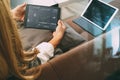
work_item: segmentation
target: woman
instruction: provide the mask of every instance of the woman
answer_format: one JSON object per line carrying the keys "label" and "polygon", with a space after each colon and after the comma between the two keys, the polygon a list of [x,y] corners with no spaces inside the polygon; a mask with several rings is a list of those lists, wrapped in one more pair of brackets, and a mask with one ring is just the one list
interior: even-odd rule
{"label": "woman", "polygon": [[[47,62],[53,55],[54,50],[61,40],[64,34],[66,28],[63,23],[59,20],[58,23],[58,25],[55,32],[53,34],[53,38],[48,42],[44,42],[40,44],[30,52],[24,52],[19,37],[16,24],[13,19],[14,18],[22,20],[21,16],[17,15],[11,14],[10,10],[9,1],[7,0],[0,0],[0,67],[0,80],[17,80],[21,79],[30,80],[36,79],[39,76],[40,72],[40,62],[43,63]],[[31,64],[34,62],[38,64],[35,65]],[[12,12],[16,11],[17,10],[13,9]],[[27,4],[24,4],[24,8],[25,6]],[[19,11],[17,8],[16,9]],[[25,13],[21,14],[22,15]]]}

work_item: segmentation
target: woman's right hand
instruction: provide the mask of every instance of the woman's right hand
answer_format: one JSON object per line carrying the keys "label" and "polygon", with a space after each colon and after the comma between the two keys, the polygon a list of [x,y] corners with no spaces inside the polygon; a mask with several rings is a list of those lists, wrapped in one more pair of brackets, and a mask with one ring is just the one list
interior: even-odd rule
{"label": "woman's right hand", "polygon": [[62,21],[60,19],[58,22],[58,26],[57,26],[55,31],[53,33],[53,37],[60,39],[62,38],[66,29],[66,27]]}
{"label": "woman's right hand", "polygon": [[54,47],[55,48],[60,42],[64,35],[66,28],[66,27],[62,21],[60,19],[58,22],[58,26],[57,26],[55,31],[53,33],[53,38],[49,41]]}

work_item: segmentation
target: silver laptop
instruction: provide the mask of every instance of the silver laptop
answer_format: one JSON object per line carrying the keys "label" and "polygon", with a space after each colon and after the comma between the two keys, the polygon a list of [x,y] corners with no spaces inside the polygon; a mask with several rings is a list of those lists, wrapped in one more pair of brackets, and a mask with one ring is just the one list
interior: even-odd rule
{"label": "silver laptop", "polygon": [[82,16],[72,21],[74,22],[87,31],[93,35],[93,36],[97,36],[105,32],[110,25],[110,23],[118,11],[118,8],[115,7],[101,0],[90,0],[88,4],[84,10],[81,15]]}

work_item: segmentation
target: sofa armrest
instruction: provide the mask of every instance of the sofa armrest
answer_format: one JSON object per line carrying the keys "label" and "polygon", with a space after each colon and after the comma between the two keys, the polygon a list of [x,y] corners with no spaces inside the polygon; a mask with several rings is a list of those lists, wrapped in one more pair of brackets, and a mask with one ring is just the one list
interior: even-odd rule
{"label": "sofa armrest", "polygon": [[45,63],[45,64],[40,65],[41,70],[39,71],[41,72],[39,76],[36,80],[59,80],[56,73],[53,69],[51,65],[49,63]]}
{"label": "sofa armrest", "polygon": [[78,45],[80,46],[76,47],[69,51],[57,57],[52,60],[49,61],[49,62],[53,67],[60,80],[103,80],[101,76],[100,70],[101,66],[101,56],[95,55],[94,54],[94,45],[93,41],[95,40],[90,40],[92,41],[89,41],[83,44],[84,45]]}
{"label": "sofa armrest", "polygon": [[[52,67],[55,71],[59,79],[60,80],[103,80],[109,75],[107,74],[111,74],[115,69],[109,68],[115,63],[111,63],[111,64],[109,67],[105,68],[103,67],[105,66],[104,63],[105,62],[107,61],[107,57],[106,59],[105,55],[107,52],[108,48],[106,48],[106,36],[111,34],[113,32],[111,31],[109,32],[108,32],[94,39],[76,47],[61,55],[49,61],[49,63],[50,63]],[[107,68],[112,69],[111,72],[107,73],[105,73],[105,70],[107,70]],[[97,43],[98,47],[95,46]],[[108,57],[110,54],[107,56]]]}

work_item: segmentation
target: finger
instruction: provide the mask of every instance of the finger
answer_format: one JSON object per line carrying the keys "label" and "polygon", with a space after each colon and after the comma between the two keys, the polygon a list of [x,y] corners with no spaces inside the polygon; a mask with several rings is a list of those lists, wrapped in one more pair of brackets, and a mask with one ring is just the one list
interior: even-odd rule
{"label": "finger", "polygon": [[58,20],[58,26],[62,26],[61,20]]}
{"label": "finger", "polygon": [[62,25],[60,20],[58,20],[58,23],[56,24],[58,24],[56,28],[56,32]]}
{"label": "finger", "polygon": [[22,16],[20,20],[23,21],[24,21],[24,15],[23,18]]}
{"label": "finger", "polygon": [[26,7],[26,5],[28,4],[24,3],[19,6],[22,8]]}
{"label": "finger", "polygon": [[55,36],[56,32],[52,32],[54,33],[51,35]]}
{"label": "finger", "polygon": [[63,21],[60,20],[61,24],[63,29],[67,28],[66,27]]}

